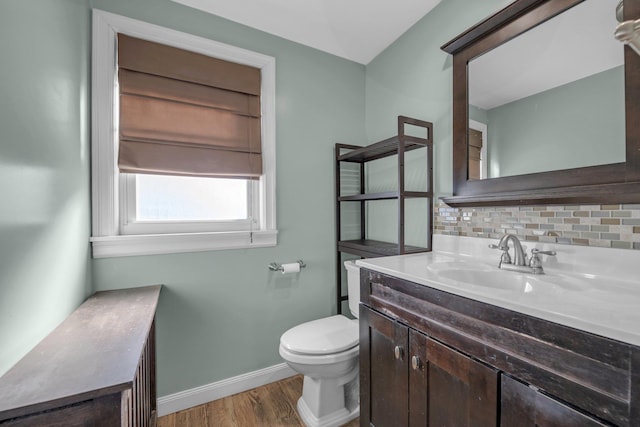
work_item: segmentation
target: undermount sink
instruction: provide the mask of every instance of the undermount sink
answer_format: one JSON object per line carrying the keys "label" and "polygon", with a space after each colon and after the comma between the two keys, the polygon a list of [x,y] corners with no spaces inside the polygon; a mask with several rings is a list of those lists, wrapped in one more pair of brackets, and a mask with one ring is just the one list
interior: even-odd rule
{"label": "undermount sink", "polygon": [[521,293],[544,292],[580,291],[590,288],[585,282],[568,276],[560,275],[537,275],[503,270],[481,263],[461,262],[434,263],[427,268],[440,280],[469,286]]}
{"label": "undermount sink", "polygon": [[475,286],[482,287],[487,287],[512,291],[517,291],[527,293],[537,290],[539,286],[551,286],[550,284],[546,284],[539,280],[535,277],[524,274],[509,274],[509,272],[499,270],[493,271],[486,271],[466,269],[449,269],[438,272],[438,276],[442,278]]}

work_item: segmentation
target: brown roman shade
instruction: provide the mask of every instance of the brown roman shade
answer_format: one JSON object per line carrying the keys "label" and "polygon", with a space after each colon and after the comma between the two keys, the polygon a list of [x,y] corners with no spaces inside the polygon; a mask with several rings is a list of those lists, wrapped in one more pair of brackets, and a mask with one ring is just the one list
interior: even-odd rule
{"label": "brown roman shade", "polygon": [[118,166],[121,172],[174,175],[242,178],[258,178],[262,173],[260,107],[260,70],[249,66],[233,63],[177,48],[118,34],[118,75],[120,95],[119,146]]}

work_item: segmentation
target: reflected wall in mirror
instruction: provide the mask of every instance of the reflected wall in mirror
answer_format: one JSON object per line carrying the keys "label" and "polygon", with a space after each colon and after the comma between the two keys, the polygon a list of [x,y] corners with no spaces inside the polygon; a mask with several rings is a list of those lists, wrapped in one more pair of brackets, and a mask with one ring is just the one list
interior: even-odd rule
{"label": "reflected wall in mirror", "polygon": [[[624,62],[623,45],[612,37],[612,30],[617,24],[615,13],[616,2],[612,0],[587,0],[469,62],[469,118],[468,157],[469,179],[482,179],[624,162],[625,158],[624,84]],[[486,140],[483,146],[478,133]],[[480,128],[485,125],[484,133]]]}
{"label": "reflected wall in mirror", "polygon": [[[616,25],[616,0],[516,0],[500,11],[474,26],[441,47],[453,57],[453,196],[441,198],[451,206],[484,206],[541,204],[640,203],[640,56],[627,46],[623,47],[613,36]],[[640,0],[624,0],[624,20],[640,19]],[[578,17],[579,25],[572,24]]]}

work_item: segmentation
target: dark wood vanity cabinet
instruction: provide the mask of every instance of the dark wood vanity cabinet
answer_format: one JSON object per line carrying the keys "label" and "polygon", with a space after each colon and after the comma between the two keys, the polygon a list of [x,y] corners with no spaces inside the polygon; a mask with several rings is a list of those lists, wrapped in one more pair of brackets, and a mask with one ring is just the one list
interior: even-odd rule
{"label": "dark wood vanity cabinet", "polygon": [[501,399],[500,412],[501,416],[500,427],[516,426],[523,427],[539,427],[552,426],[575,427],[601,427],[607,425],[541,393],[537,390],[506,375],[501,375]]}
{"label": "dark wood vanity cabinet", "polygon": [[640,422],[638,396],[640,392],[640,349],[634,346],[390,276],[362,268],[361,272],[360,353],[361,426],[516,427],[550,427],[639,426]]}
{"label": "dark wood vanity cabinet", "polygon": [[363,306],[360,315],[362,327],[361,346],[366,344],[361,362],[361,386],[369,391],[361,401],[361,426],[442,426],[471,427],[496,426],[497,415],[498,371],[430,338],[427,335]]}
{"label": "dark wood vanity cabinet", "polygon": [[364,352],[369,356],[361,361],[361,370],[360,383],[366,385],[370,392],[367,400],[361,400],[361,425],[381,426],[399,424],[408,425],[407,411],[409,395],[409,367],[402,349],[406,349],[408,344],[408,328],[400,323],[379,314],[365,307],[361,307],[360,312],[361,329],[360,334],[360,343],[366,345]]}

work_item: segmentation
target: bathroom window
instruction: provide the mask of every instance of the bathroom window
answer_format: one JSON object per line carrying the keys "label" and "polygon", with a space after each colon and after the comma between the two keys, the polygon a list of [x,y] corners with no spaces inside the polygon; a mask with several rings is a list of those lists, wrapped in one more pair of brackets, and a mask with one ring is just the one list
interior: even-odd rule
{"label": "bathroom window", "polygon": [[[92,143],[93,217],[92,244],[94,257],[137,255],[272,246],[276,245],[275,210],[275,60],[270,57],[98,10],[93,11],[93,128]],[[162,85],[161,95],[146,92],[155,82],[131,88],[137,82],[138,63],[131,66],[123,59],[119,69],[117,62],[119,52],[125,51],[125,43],[134,43],[169,50],[233,67],[257,69],[257,84],[249,102],[226,99],[224,108],[207,109],[206,91],[222,91],[217,87],[197,86],[193,93],[202,98],[182,105],[188,112],[185,119],[176,119],[173,83]],[[137,103],[158,102],[165,115],[150,121],[148,114],[137,114]],[[228,133],[239,129],[236,122],[245,122],[250,142],[224,147],[235,138]],[[210,118],[212,113],[235,122],[224,128],[226,122],[214,127],[211,120],[198,120],[198,115]],[[217,144],[205,132],[221,132]],[[251,103],[250,111],[232,111],[236,106],[241,109]],[[247,141],[244,134],[237,141]],[[164,58],[163,52],[153,57]],[[129,55],[135,61],[138,55]],[[181,78],[176,84],[184,84]]]}
{"label": "bathroom window", "polygon": [[211,232],[248,231],[258,230],[260,213],[258,196],[259,190],[256,181],[245,179],[229,179],[140,174],[127,174],[123,179],[124,190],[120,199],[123,205],[122,234],[141,234]]}

